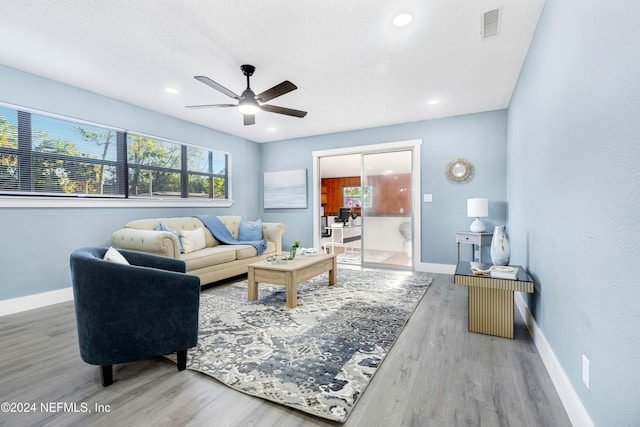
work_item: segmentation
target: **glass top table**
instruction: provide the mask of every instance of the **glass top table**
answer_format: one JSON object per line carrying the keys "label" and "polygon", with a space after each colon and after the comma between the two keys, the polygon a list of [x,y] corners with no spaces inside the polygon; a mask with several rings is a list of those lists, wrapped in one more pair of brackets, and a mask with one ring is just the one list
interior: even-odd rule
{"label": "glass top table", "polygon": [[[474,274],[471,268],[473,266],[475,266],[482,270],[486,270],[490,268],[493,264],[484,264],[476,262],[462,261],[457,263],[455,274],[457,276],[478,277],[482,277],[492,279],[508,280],[512,280],[524,282],[529,282],[533,283],[533,279],[523,267],[518,265],[511,265],[508,267],[513,267],[518,269],[517,274],[515,279],[506,279],[502,278],[490,277]],[[522,290],[522,292],[534,292],[532,291]]]}
{"label": "glass top table", "polygon": [[475,275],[470,267],[477,266],[484,271],[491,266],[472,262],[464,261],[457,264],[454,276],[454,284],[468,286],[468,331],[479,333],[509,338],[514,338],[514,292],[534,293],[534,280],[523,267],[514,265],[510,266],[518,268],[517,274],[515,279],[496,278],[485,275]]}

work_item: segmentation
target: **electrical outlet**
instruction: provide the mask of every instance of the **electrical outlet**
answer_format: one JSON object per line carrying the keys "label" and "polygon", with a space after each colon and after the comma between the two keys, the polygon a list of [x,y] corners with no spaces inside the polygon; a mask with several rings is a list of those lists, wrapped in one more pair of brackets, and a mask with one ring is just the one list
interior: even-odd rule
{"label": "electrical outlet", "polygon": [[427,203],[431,203],[433,201],[432,196],[432,194],[423,194],[423,202]]}
{"label": "electrical outlet", "polygon": [[584,354],[582,357],[582,380],[588,389],[590,388],[590,362],[586,357]]}

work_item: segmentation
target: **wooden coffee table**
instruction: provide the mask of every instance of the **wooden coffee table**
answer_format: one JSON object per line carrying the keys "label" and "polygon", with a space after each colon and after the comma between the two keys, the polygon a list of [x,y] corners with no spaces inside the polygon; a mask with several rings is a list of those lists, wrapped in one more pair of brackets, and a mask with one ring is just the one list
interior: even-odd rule
{"label": "wooden coffee table", "polygon": [[320,254],[315,256],[298,256],[292,260],[273,264],[265,260],[248,265],[248,301],[255,301],[258,296],[258,282],[282,285],[286,286],[286,308],[295,308],[297,305],[297,284],[328,271],[328,281],[330,286],[336,284],[336,276],[337,266],[335,254]]}

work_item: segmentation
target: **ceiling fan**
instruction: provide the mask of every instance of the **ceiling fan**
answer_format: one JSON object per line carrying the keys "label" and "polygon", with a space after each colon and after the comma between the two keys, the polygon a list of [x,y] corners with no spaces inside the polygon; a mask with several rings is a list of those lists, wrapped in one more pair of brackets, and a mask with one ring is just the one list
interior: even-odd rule
{"label": "ceiling fan", "polygon": [[297,86],[287,80],[257,95],[250,89],[250,78],[255,71],[255,67],[251,65],[245,64],[240,67],[247,80],[247,87],[240,96],[216,82],[205,76],[194,76],[195,79],[232,98],[238,100],[238,104],[222,104],[194,105],[186,106],[186,108],[194,109],[199,108],[216,108],[237,107],[240,112],[244,114],[244,125],[255,125],[255,114],[260,111],[264,111],[296,117],[302,118],[306,116],[307,112],[283,107],[265,104],[263,104],[275,98],[297,89]]}

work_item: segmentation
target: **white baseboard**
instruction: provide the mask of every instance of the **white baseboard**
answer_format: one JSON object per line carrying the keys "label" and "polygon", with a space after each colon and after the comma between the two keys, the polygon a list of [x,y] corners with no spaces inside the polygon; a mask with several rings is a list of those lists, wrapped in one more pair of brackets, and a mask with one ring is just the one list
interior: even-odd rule
{"label": "white baseboard", "polygon": [[425,263],[421,263],[415,266],[415,270],[417,271],[453,275],[455,272],[456,265],[447,264]]}
{"label": "white baseboard", "polygon": [[543,333],[538,326],[525,301],[521,293],[515,293],[515,302],[528,328],[537,349],[556,389],[573,426],[580,427],[593,427],[594,425],[576,392],[550,346]]}
{"label": "white baseboard", "polygon": [[21,312],[42,307],[68,301],[73,300],[73,292],[71,287],[58,290],[12,299],[0,301],[0,317],[7,315]]}

